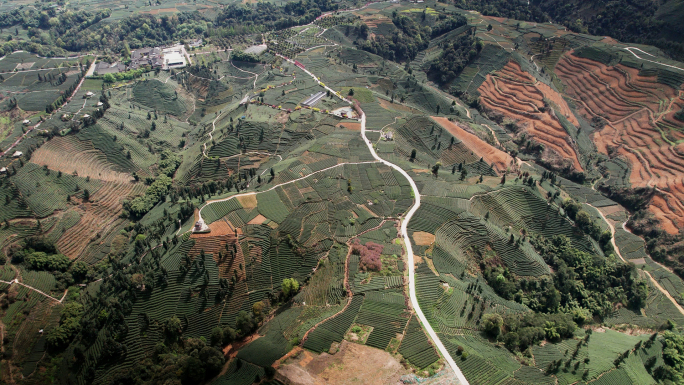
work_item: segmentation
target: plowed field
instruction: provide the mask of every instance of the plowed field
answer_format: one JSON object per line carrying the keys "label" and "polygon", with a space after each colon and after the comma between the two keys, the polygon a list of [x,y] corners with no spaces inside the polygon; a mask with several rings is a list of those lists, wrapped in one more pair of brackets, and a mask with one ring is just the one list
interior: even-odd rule
{"label": "plowed field", "polygon": [[551,108],[552,107],[562,114],[573,124],[578,124],[576,119],[561,96],[545,84],[539,82],[521,68],[519,64],[510,60],[501,70],[489,75],[479,89],[482,104],[487,108],[517,122],[519,126],[523,128],[527,134],[538,142],[544,144],[545,148],[554,152],[562,159],[568,159],[577,171],[583,170],[579,162],[577,153],[567,133]]}
{"label": "plowed field", "polygon": [[442,126],[452,135],[461,141],[479,157],[481,157],[497,171],[504,172],[510,166],[512,159],[508,154],[490,145],[475,135],[466,131],[457,124],[448,120],[448,118],[432,116],[432,119]]}
{"label": "plowed field", "polygon": [[673,128],[683,126],[674,121],[673,115],[684,103],[678,96],[679,91],[657,82],[655,76],[642,76],[637,69],[620,65],[609,67],[601,63],[565,54],[556,66],[555,72],[567,86],[566,91],[569,96],[576,100],[581,112],[589,119],[601,116],[607,124],[593,136],[599,150],[607,155],[610,148],[631,163],[630,184],[634,187],[657,187],[658,193],[651,203],[650,209],[662,222],[662,227],[670,233],[677,233],[679,227],[684,224],[684,153],[675,146],[676,142],[684,139],[684,134]]}

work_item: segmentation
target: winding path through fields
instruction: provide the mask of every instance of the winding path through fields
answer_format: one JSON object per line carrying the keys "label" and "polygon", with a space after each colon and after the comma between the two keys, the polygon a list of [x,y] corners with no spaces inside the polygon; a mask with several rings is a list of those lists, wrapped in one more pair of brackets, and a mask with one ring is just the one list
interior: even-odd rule
{"label": "winding path through fields", "polygon": [[627,48],[623,48],[632,54],[632,55],[638,59],[667,67],[676,69],[684,72],[684,68],[682,68],[662,63],[653,60],[645,59],[639,56],[632,51],[634,50],[639,51],[644,54],[652,57],[656,57],[655,56],[636,47],[625,47]]}
{"label": "winding path through fields", "polygon": [[361,121],[361,134],[373,157],[377,160],[401,173],[409,182],[415,198],[415,203],[408,212],[405,217],[401,222],[401,234],[404,240],[408,258],[409,276],[409,293],[412,306],[414,309],[423,326],[442,355],[455,373],[461,385],[468,385],[469,383],[427,320],[419,305],[416,294],[415,269],[414,255],[408,233],[407,226],[413,216],[420,206],[420,193],[414,180],[400,167],[379,157],[376,152],[371,143],[366,136],[366,115],[362,110]]}
{"label": "winding path through fields", "polygon": [[[407,226],[413,216],[420,206],[420,192],[414,180],[400,167],[378,156],[371,142],[366,135],[366,114],[359,108],[361,112],[361,135],[371,154],[377,160],[373,162],[342,163],[316,172],[322,172],[346,164],[377,163],[382,163],[394,169],[401,174],[408,180],[413,192],[415,203],[407,213],[405,217],[401,222],[401,231],[407,251],[409,270],[409,293],[411,304],[415,311],[422,325],[441,354],[454,372],[458,380],[461,385],[469,385],[469,383],[436,333],[429,323],[421,309],[416,296],[415,267],[414,255],[408,233]],[[221,202],[242,196],[254,195],[261,192],[249,192],[249,193],[238,194],[225,198],[209,201],[199,210],[198,215],[201,220],[201,211],[209,205],[213,203]],[[332,92],[332,94],[349,103],[349,101],[343,98],[335,91],[321,83],[320,79],[305,68],[299,67],[302,71],[306,73],[319,83],[319,85]],[[282,185],[293,183],[299,180],[307,178],[316,173],[313,173],[306,176],[287,182],[276,185],[262,192],[270,191]],[[281,55],[277,55],[288,61],[294,63],[294,61]]]}

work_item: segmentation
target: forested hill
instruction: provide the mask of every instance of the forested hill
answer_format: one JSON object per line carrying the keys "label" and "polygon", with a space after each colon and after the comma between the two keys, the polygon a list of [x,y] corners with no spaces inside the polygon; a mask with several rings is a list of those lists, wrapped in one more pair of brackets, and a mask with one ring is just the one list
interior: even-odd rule
{"label": "forested hill", "polygon": [[660,48],[676,59],[684,59],[684,44],[680,36],[684,30],[684,1],[678,0],[530,0],[529,5],[527,0],[460,0],[460,6],[480,11],[487,16],[497,16],[537,22],[552,21],[564,25],[575,32],[610,36],[621,41],[652,45]]}

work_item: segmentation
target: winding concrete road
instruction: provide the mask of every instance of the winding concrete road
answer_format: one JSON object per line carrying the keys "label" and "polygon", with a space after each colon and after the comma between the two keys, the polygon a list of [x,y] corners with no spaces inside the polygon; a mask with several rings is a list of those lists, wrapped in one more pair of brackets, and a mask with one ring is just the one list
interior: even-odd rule
{"label": "winding concrete road", "polygon": [[[370,162],[343,163],[318,171],[321,172],[346,164],[375,163],[380,162],[394,169],[404,176],[409,182],[415,198],[415,202],[404,218],[401,223],[401,231],[407,251],[409,270],[409,294],[412,305],[423,327],[428,333],[431,339],[444,358],[451,369],[453,370],[460,385],[469,385],[468,381],[462,373],[460,369],[429,323],[421,309],[418,302],[416,293],[415,270],[414,254],[412,248],[410,240],[408,236],[407,226],[413,216],[420,206],[420,193],[414,180],[400,167],[378,156],[372,144],[366,135],[366,114],[361,109],[361,135],[370,152],[376,161]],[[334,90],[323,84],[319,78],[305,68],[297,67],[319,83],[319,85],[346,102],[352,104],[349,100],[343,98]],[[258,192],[251,192],[234,195],[229,197],[208,202],[200,208],[198,215],[201,220],[201,211],[210,204],[229,200],[241,196],[254,195]],[[261,192],[270,191],[280,186],[298,181],[310,177],[313,173],[306,176],[284,183],[274,186]],[[278,55],[278,56],[294,64],[294,60]]]}
{"label": "winding concrete road", "polygon": [[682,71],[684,71],[684,68],[682,68],[652,60],[646,59],[639,56],[635,53],[632,51],[635,50],[641,52],[641,53],[655,58],[655,56],[651,54],[636,47],[627,47],[623,49],[629,52],[635,57],[638,59],[656,64],[675,69]]}
{"label": "winding concrete road", "polygon": [[419,305],[416,294],[415,266],[414,255],[408,233],[407,226],[413,216],[420,206],[420,193],[414,180],[400,167],[379,157],[366,135],[366,115],[362,112],[361,121],[361,134],[373,157],[377,160],[401,173],[409,182],[415,198],[415,203],[408,212],[405,217],[401,222],[401,231],[407,251],[409,271],[409,293],[412,306],[421,322],[423,327],[428,333],[433,342],[454,372],[461,385],[468,385],[469,383],[429,323]]}

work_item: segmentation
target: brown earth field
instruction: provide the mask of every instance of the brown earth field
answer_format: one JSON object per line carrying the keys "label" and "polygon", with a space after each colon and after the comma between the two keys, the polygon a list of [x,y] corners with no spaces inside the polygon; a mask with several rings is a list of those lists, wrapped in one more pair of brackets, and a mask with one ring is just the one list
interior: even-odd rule
{"label": "brown earth field", "polygon": [[[219,269],[219,277],[229,279],[231,278],[235,271],[237,271],[238,279],[244,279],[246,272],[238,267],[245,264],[245,260],[242,247],[237,246],[237,253],[234,257],[232,254],[233,246],[236,243],[237,239],[232,231],[225,234],[210,233],[206,234],[192,234],[191,238],[195,240],[193,247],[189,250],[188,255],[193,259],[198,256],[203,252],[206,254],[211,254]],[[224,223],[227,228],[227,223],[220,220],[213,223]],[[224,225],[220,226],[225,230]]]}
{"label": "brown earth field", "polygon": [[517,122],[520,127],[527,133],[529,137],[544,145],[546,150],[556,153],[560,159],[567,159],[577,171],[582,171],[577,152],[571,144],[571,140],[552,109],[544,103],[545,99],[556,105],[558,112],[566,116],[573,125],[577,122],[570,109],[560,95],[545,84],[539,82],[521,68],[519,64],[514,61],[510,61],[500,70],[488,75],[485,81],[478,89],[481,95],[481,102],[485,108]]}
{"label": "brown earth field", "polygon": [[394,384],[399,383],[399,378],[407,372],[399,362],[387,352],[363,345],[353,343],[343,340],[337,353],[333,355],[325,353],[317,355],[304,350],[296,357],[286,360],[279,368],[276,374],[276,379],[287,384],[305,385],[324,384],[332,385],[355,384]]}
{"label": "brown earth field", "polygon": [[511,163],[512,159],[508,154],[490,145],[475,135],[468,132],[461,127],[457,123],[449,121],[447,118],[433,116],[432,119],[443,127],[452,135],[461,141],[479,157],[481,157],[496,170],[499,172],[504,172]]}
{"label": "brown earth field", "polygon": [[574,99],[580,112],[588,119],[599,117],[605,120],[606,124],[602,129],[594,133],[593,138],[600,153],[624,157],[631,164],[630,183],[633,187],[657,187],[657,192],[648,209],[659,219],[664,230],[675,235],[684,223],[684,152],[674,144],[684,138],[684,133],[667,127],[683,126],[674,120],[673,115],[684,103],[679,97],[679,91],[667,85],[656,82],[656,76],[639,76],[639,70],[619,64],[610,67],[598,62],[574,56],[568,52],[558,62],[555,72],[567,87],[565,91],[570,98]]}

